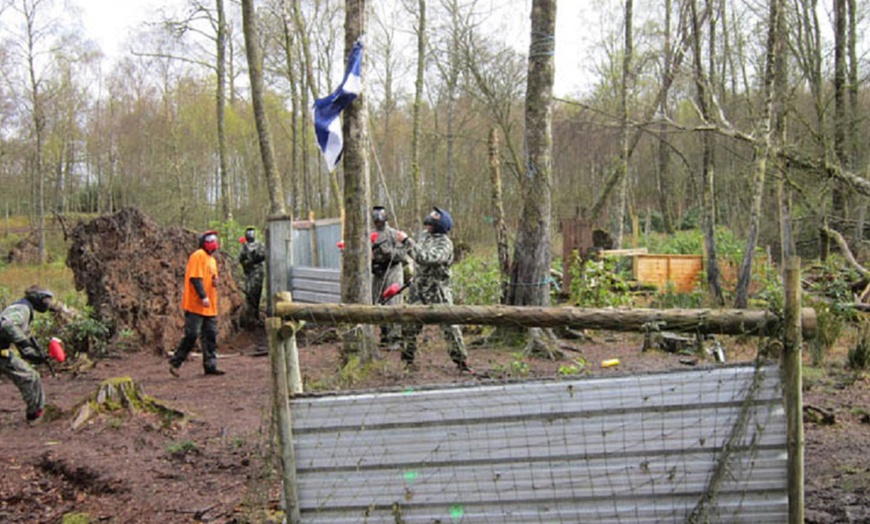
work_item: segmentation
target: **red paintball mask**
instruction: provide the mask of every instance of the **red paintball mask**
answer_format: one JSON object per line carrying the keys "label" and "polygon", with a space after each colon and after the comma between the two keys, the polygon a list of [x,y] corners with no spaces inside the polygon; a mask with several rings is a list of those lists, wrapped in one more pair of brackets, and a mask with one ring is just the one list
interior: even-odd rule
{"label": "red paintball mask", "polygon": [[211,230],[204,233],[202,247],[210,254],[218,250],[219,246],[217,235],[218,235],[217,231]]}

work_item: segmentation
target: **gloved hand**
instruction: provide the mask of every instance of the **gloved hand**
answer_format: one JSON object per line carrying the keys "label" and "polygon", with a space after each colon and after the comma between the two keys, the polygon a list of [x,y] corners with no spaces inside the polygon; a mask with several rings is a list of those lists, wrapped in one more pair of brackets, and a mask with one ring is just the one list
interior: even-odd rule
{"label": "gloved hand", "polygon": [[32,338],[16,344],[22,357],[29,362],[36,365],[43,364],[46,360],[44,353],[39,346],[35,339]]}

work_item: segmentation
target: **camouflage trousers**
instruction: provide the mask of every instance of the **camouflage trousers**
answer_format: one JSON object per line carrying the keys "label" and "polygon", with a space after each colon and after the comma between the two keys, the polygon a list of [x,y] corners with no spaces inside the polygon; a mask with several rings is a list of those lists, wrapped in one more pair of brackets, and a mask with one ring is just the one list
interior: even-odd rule
{"label": "camouflage trousers", "polygon": [[[379,304],[379,300],[384,291],[392,284],[397,284],[401,287],[404,283],[403,268],[402,264],[394,264],[385,271],[381,273],[377,272],[372,272],[372,304]],[[389,324],[382,324],[380,327],[380,345],[385,346],[400,343],[402,339],[402,330],[401,325]],[[405,302],[402,294],[397,294],[385,303],[385,305],[401,305]]]}
{"label": "camouflage trousers", "polygon": [[45,401],[40,374],[13,350],[5,348],[0,355],[0,376],[8,377],[16,386],[19,390],[26,405],[27,414],[31,415],[44,408]]}
{"label": "camouflage trousers", "polygon": [[[409,303],[414,304],[452,304],[452,290],[448,287],[437,285],[427,285],[423,281],[420,286],[416,281],[410,288]],[[443,324],[441,328],[444,337],[448,344],[448,351],[451,359],[455,364],[466,363],[468,355],[460,327],[456,325],[449,325]],[[418,338],[423,328],[423,324],[404,324],[402,331],[403,345],[401,359],[408,364],[413,363],[418,347]]]}
{"label": "camouflage trousers", "polygon": [[255,316],[259,309],[261,300],[264,277],[264,270],[261,265],[245,275],[244,292],[248,306]]}

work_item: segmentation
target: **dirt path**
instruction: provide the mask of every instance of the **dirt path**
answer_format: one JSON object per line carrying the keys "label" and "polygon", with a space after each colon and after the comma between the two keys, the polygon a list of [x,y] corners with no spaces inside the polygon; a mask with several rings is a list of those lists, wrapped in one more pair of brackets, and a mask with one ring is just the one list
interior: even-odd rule
{"label": "dirt path", "polygon": [[[57,378],[45,377],[46,395],[52,408],[45,421],[31,428],[24,422],[23,409],[17,390],[7,381],[0,382],[0,523],[57,523],[65,513],[84,512],[100,522],[153,524],[207,522],[233,523],[269,521],[269,510],[277,509],[279,485],[265,461],[270,401],[269,363],[264,335],[243,334],[222,347],[220,364],[229,374],[219,377],[202,375],[200,360],[188,361],[179,380],[169,375],[166,361],[152,351],[128,353],[98,362],[95,368],[78,376],[65,372]],[[804,402],[836,411],[837,425],[806,424],[807,522],[817,524],[870,522],[870,419],[870,381],[865,378],[846,383],[809,381]],[[299,345],[302,374],[309,387],[348,389],[470,380],[457,374],[443,348],[438,349],[439,336],[427,333],[434,344],[426,347],[420,356],[420,371],[411,376],[401,373],[397,353],[385,353],[363,380],[338,374],[338,347],[335,338],[320,334]],[[129,375],[151,395],[191,415],[187,425],[170,424],[152,415],[107,414],[75,431],[70,426],[75,405],[94,391],[103,379]],[[636,339],[618,337],[569,346],[568,357],[584,356],[594,374],[652,371],[682,366],[679,356],[658,352],[639,353]],[[471,364],[491,379],[516,378],[518,360],[515,350],[471,349]],[[534,361],[526,377],[553,377],[566,362]],[[609,358],[621,358],[619,369],[603,369],[596,363]]]}

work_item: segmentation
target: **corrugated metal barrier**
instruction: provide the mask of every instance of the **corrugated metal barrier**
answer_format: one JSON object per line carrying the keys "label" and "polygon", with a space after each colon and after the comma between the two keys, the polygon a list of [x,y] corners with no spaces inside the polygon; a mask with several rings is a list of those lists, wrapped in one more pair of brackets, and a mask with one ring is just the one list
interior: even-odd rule
{"label": "corrugated metal barrier", "polygon": [[708,369],[631,376],[367,393],[350,395],[293,398],[291,409],[302,521],[308,523],[614,523],[695,522],[781,523],[788,520],[786,425],[778,367],[725,366]]}
{"label": "corrugated metal barrier", "polygon": [[269,279],[269,297],[280,291],[290,291],[295,301],[309,303],[341,303],[340,277],[341,251],[337,245],[341,238],[341,223],[339,219],[325,219],[313,221],[293,221],[288,218],[278,217],[270,220],[268,233],[269,255],[269,267],[272,272]]}

